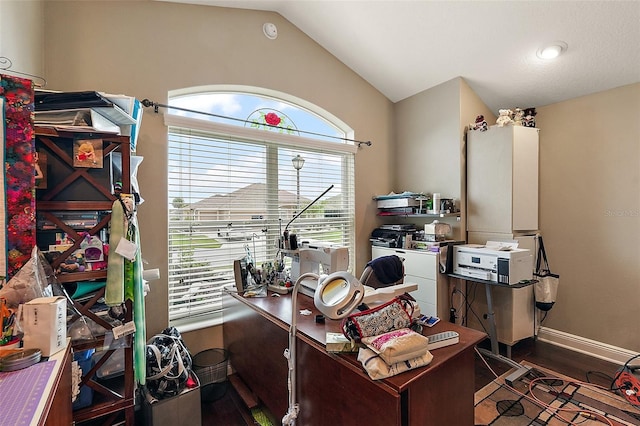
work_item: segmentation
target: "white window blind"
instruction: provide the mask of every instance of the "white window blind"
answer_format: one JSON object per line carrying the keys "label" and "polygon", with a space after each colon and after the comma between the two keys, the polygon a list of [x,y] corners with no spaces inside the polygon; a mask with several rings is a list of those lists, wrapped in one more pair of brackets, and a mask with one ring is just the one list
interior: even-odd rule
{"label": "white window blind", "polygon": [[[196,119],[166,115],[165,122],[169,125],[168,148],[169,171],[168,182],[169,242],[169,324],[187,330],[220,323],[222,319],[222,288],[234,288],[233,261],[249,254],[258,268],[265,262],[273,262],[278,254],[277,239],[291,219],[330,186],[335,186],[316,203],[290,224],[289,231],[296,234],[299,241],[326,241],[348,246],[353,253],[354,243],[354,150],[352,145],[307,139],[299,136],[278,134],[272,131],[222,125]],[[298,172],[291,161],[298,154],[305,160]]]}

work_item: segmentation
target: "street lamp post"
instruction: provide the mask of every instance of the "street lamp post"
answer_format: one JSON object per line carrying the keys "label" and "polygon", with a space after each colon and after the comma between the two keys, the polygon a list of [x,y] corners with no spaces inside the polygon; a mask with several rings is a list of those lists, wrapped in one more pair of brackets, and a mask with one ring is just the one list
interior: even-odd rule
{"label": "street lamp post", "polygon": [[292,158],[292,162],[293,166],[296,170],[297,185],[296,212],[300,210],[300,171],[304,164],[305,160],[298,154]]}

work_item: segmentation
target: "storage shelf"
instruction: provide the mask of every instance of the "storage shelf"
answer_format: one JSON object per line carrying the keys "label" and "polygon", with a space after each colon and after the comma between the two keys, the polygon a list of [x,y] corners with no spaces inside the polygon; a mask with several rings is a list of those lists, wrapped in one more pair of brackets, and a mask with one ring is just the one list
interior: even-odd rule
{"label": "storage shelf", "polygon": [[57,274],[56,277],[60,283],[67,283],[72,282],[93,280],[100,279],[105,279],[107,275],[107,270],[99,270],[97,271],[75,272],[61,273]]}
{"label": "storage shelf", "polygon": [[[46,158],[45,186],[36,190],[36,210],[44,217],[51,228],[40,228],[39,245],[47,244],[46,234],[52,231],[65,232],[73,241],[73,245],[51,261],[51,265],[55,270],[78,249],[85,235],[97,235],[108,228],[113,204],[118,195],[112,192],[112,152],[121,153],[121,169],[122,191],[127,194],[130,189],[130,137],[99,133],[82,133],[58,131],[48,128],[35,127],[36,147]],[[134,398],[133,349],[130,344],[125,349],[124,373],[122,390],[115,390],[102,382],[97,381],[94,376],[95,371],[112,356],[113,351],[108,352],[90,371],[83,372],[82,384],[93,389],[95,398],[92,404],[73,412],[74,424],[92,420],[91,424],[112,425],[123,416],[126,426],[134,425]],[[74,167],[73,143],[79,137],[86,139],[95,139],[100,148],[99,153],[102,157],[103,168]],[[71,211],[98,211],[98,219],[94,226],[81,230],[65,223],[64,213]],[[74,307],[81,313],[109,331],[113,326],[90,310],[105,293],[103,287],[88,301],[79,302],[73,299]],[[61,284],[92,280],[104,280],[107,275],[106,269],[81,272],[58,272],[56,276]],[[73,342],[73,347],[75,351],[104,347],[105,336],[99,336],[89,341]],[[126,303],[124,322],[133,321],[132,304],[129,299]],[[78,320],[79,314],[69,320],[69,325]]]}
{"label": "storage shelf", "polygon": [[429,214],[415,214],[401,213],[387,214],[378,212],[377,216],[384,217],[406,217],[427,218],[431,218],[456,217],[460,217],[460,212],[451,213]]}
{"label": "storage shelf", "polygon": [[67,211],[71,210],[76,211],[98,211],[111,210],[113,204],[113,200],[109,201],[37,201],[37,209],[43,211],[56,211],[60,210]]}

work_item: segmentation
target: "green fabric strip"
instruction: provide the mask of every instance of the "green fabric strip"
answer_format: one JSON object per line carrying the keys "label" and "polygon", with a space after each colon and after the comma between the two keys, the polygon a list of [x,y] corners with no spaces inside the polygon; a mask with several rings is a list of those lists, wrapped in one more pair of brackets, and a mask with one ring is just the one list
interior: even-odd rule
{"label": "green fabric strip", "polygon": [[124,301],[124,258],[115,252],[115,250],[126,231],[125,226],[125,218],[123,206],[119,200],[115,200],[112,207],[110,226],[109,251],[107,267],[107,276],[105,292],[105,303],[110,306],[120,306]]}

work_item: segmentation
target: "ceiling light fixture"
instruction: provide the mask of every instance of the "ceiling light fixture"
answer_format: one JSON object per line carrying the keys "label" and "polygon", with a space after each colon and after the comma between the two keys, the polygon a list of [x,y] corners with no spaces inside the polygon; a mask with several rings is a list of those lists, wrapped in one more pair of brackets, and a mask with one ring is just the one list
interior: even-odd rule
{"label": "ceiling light fixture", "polygon": [[541,59],[552,59],[556,58],[566,51],[568,47],[567,43],[560,41],[555,41],[537,50],[537,57]]}
{"label": "ceiling light fixture", "polygon": [[277,38],[277,28],[275,24],[271,23],[265,23],[263,26],[263,32],[267,38],[273,40]]}

